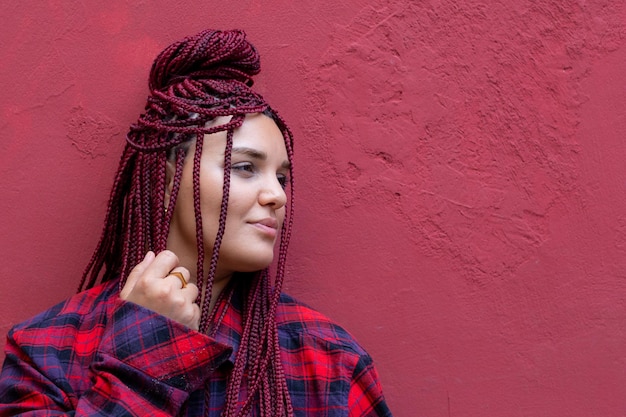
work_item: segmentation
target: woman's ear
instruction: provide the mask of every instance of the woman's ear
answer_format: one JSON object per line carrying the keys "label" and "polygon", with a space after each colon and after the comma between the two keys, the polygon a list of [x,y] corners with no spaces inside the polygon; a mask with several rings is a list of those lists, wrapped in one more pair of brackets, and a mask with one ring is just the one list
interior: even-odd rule
{"label": "woman's ear", "polygon": [[176,168],[176,158],[167,158],[166,164],[165,193],[164,200],[163,204],[166,211],[168,208],[171,196],[174,180]]}
{"label": "woman's ear", "polygon": [[193,156],[195,144],[195,140],[188,140],[177,145],[167,153],[165,170],[166,175],[165,182],[164,205],[164,209],[167,210],[169,205],[174,184],[174,181],[176,173],[177,159],[183,157],[183,167],[185,166],[189,156]]}

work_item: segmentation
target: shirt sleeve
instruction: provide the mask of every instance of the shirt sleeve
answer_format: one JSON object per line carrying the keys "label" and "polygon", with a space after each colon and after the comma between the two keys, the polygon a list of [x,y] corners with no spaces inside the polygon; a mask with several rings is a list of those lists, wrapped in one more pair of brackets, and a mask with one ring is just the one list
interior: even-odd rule
{"label": "shirt sleeve", "polygon": [[384,398],[378,375],[370,356],[366,354],[361,356],[354,370],[348,396],[349,417],[391,417],[392,415]]}
{"label": "shirt sleeve", "polygon": [[[90,340],[90,334],[74,334],[71,350],[57,340],[63,333],[56,327],[37,332],[19,332],[19,339],[13,331],[9,335],[6,350],[6,357],[0,378],[0,416],[122,416],[173,416],[179,413],[190,393],[202,387],[212,369],[216,369],[230,355],[231,349],[206,336],[133,303],[117,300],[103,333],[99,333],[98,340]],[[93,359],[87,371],[73,372],[72,368],[78,362],[71,359],[78,344],[83,344],[82,351],[90,350],[85,345],[94,345]],[[76,386],[86,386],[83,392],[74,391]],[[49,347],[56,343],[56,348]]]}

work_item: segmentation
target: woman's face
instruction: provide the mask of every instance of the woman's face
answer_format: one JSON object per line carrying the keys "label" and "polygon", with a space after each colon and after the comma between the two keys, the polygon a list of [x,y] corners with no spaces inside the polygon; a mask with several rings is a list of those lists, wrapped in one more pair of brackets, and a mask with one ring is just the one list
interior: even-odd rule
{"label": "woman's face", "polygon": [[[234,272],[248,272],[264,269],[272,262],[275,244],[284,221],[286,196],[284,187],[289,175],[289,162],[282,133],[271,118],[259,113],[247,115],[241,127],[234,131],[231,164],[230,188],[225,230],[220,249],[216,279],[228,277]],[[200,170],[200,196],[205,252],[206,271],[218,228],[223,185],[224,155],[227,132],[218,132],[204,137]],[[185,159],[180,188],[172,219],[167,245],[180,259],[181,265],[189,269],[192,275],[196,274],[197,251],[193,194],[193,166],[194,146]],[[216,125],[227,122],[230,117],[222,117],[215,120]],[[171,191],[171,179],[167,188]]]}

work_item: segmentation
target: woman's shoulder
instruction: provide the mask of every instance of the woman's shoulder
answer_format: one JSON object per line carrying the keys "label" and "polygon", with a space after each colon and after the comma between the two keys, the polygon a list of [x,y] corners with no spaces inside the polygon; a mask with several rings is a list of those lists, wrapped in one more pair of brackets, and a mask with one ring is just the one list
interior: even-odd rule
{"label": "woman's shoulder", "polygon": [[105,317],[107,308],[110,303],[114,302],[118,289],[117,280],[112,280],[104,283],[82,292],[78,293],[13,327],[11,334],[21,331],[62,326],[68,328],[78,328],[83,321],[94,314]]}
{"label": "woman's shoulder", "polygon": [[317,345],[323,344],[329,350],[339,349],[350,352],[358,356],[367,355],[366,351],[362,347],[350,333],[340,325],[325,315],[295,298],[283,293],[281,296],[277,311],[277,324],[279,333],[283,332],[297,338],[302,342],[306,344],[313,343]]}

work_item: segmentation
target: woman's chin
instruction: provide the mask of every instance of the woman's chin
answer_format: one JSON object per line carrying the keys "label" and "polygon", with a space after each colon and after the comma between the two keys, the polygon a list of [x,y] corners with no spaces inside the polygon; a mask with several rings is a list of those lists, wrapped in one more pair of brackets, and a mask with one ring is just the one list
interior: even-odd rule
{"label": "woman's chin", "polygon": [[225,259],[225,257],[220,256],[218,264],[218,269],[246,273],[259,271],[267,268],[273,263],[273,253],[266,255],[262,255],[256,254],[256,256],[249,256],[244,259],[240,258],[236,259]]}

